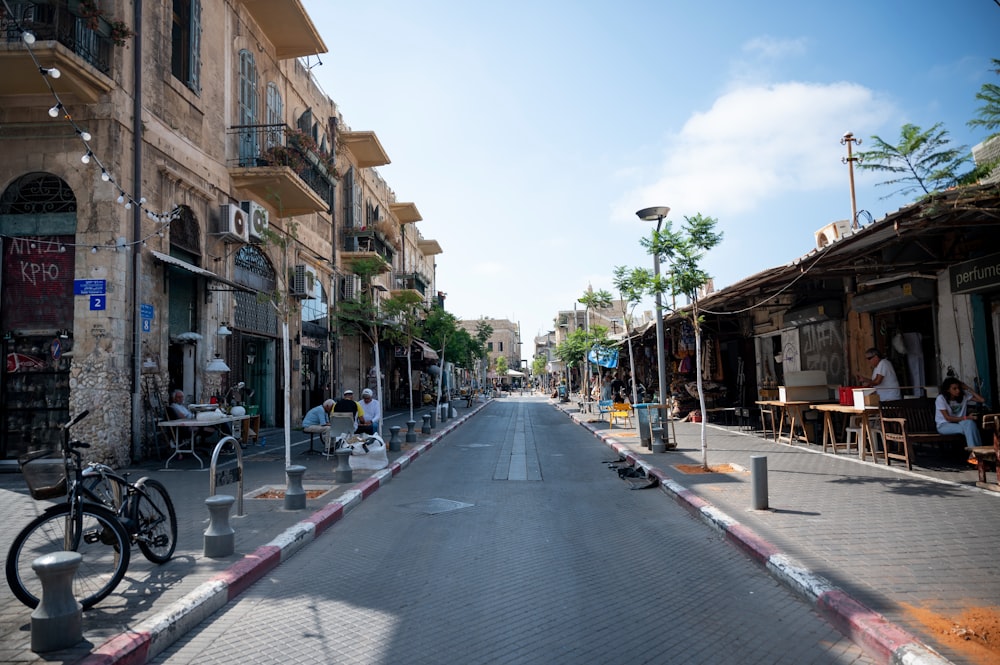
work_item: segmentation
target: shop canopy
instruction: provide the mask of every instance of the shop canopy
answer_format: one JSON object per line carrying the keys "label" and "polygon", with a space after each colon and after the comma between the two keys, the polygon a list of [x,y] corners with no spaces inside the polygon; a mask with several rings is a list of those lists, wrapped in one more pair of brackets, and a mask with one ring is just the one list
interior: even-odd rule
{"label": "shop canopy", "polygon": [[524,377],[527,376],[523,373],[519,371],[512,369],[508,369],[507,372],[507,376],[514,377]]}

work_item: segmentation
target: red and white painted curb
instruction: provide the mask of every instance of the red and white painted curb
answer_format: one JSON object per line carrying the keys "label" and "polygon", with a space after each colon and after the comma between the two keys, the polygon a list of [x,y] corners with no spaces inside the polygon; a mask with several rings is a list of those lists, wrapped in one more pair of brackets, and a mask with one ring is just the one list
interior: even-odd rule
{"label": "red and white painted curb", "polygon": [[907,632],[853,598],[821,576],[813,573],[747,527],[718,509],[696,494],[667,476],[663,471],[636,455],[606,430],[597,429],[578,419],[573,419],[593,434],[631,465],[642,468],[648,476],[657,478],[659,488],[692,513],[722,532],[726,538],[764,566],[774,577],[807,600],[841,632],[879,662],[889,664],[904,663],[908,665],[953,665],[951,662]]}
{"label": "red and white painted curb", "polygon": [[290,527],[266,544],[258,548],[169,606],[165,610],[138,623],[130,630],[108,640],[78,661],[75,665],[142,665],[165,649],[315,539],[404,469],[454,429],[486,406],[487,402],[474,410],[449,421],[431,438],[418,444],[395,460],[385,469],[379,470],[303,520]]}

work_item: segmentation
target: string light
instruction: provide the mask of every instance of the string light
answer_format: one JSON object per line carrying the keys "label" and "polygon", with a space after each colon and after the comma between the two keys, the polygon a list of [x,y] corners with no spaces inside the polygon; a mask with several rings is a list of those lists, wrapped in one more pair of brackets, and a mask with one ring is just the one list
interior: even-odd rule
{"label": "string light", "polygon": [[[36,35],[22,26],[20,21],[14,18],[14,28],[21,32],[21,39],[27,47],[27,51],[55,102],[48,110],[49,117],[57,118],[61,115],[69,123],[85,145],[86,151],[81,157],[81,162],[87,166],[93,160],[100,169],[102,181],[111,183],[118,191],[117,203],[123,205],[125,210],[130,210],[134,204],[146,212],[148,218],[157,224],[158,228],[152,233],[132,243],[126,243],[122,238],[108,243],[116,251],[140,244],[145,247],[146,240],[154,235],[160,238],[164,237],[163,229],[169,226],[177,216],[180,208],[176,207],[172,210],[162,214],[146,209],[147,198],[142,197],[137,201],[128,195],[101,161],[93,152],[89,144],[92,139],[92,135],[76,123],[51,84],[50,79],[59,79],[62,74],[58,68],[41,66],[31,46],[36,42]],[[59,251],[65,251],[66,247],[89,246],[69,243],[61,246]],[[92,253],[96,253],[100,247],[96,245],[89,245]],[[2,6],[7,7],[5,0]]]}

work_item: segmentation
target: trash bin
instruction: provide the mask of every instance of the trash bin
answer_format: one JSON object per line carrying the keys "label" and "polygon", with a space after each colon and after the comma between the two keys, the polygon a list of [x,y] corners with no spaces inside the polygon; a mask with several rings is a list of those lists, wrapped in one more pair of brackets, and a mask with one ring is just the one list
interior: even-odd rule
{"label": "trash bin", "polygon": [[652,404],[644,403],[634,404],[634,408],[637,416],[637,425],[641,441],[641,444],[644,448],[651,449],[652,445],[650,427],[650,412],[648,408]]}
{"label": "trash bin", "polygon": [[567,385],[559,385],[558,390],[560,401],[568,401],[567,389]]}

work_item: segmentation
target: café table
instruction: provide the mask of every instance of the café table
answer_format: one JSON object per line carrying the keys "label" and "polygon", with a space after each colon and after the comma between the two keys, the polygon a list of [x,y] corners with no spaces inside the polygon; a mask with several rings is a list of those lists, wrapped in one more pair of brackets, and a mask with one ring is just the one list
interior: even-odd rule
{"label": "caf\u00e9 table", "polygon": [[858,417],[860,430],[858,444],[858,455],[861,460],[865,460],[870,452],[873,461],[878,461],[874,447],[874,441],[871,430],[870,417],[878,411],[878,406],[859,407],[834,403],[813,403],[811,408],[823,413],[824,417],[823,434],[823,451],[827,452],[828,446],[836,454],[839,447],[843,447],[849,454],[851,445],[847,442],[837,442],[832,421],[832,414],[839,413]]}
{"label": "caf\u00e9 table", "polygon": [[[789,444],[794,445],[797,440],[810,443],[807,429],[802,426],[804,422],[804,411],[811,407],[811,403],[807,401],[791,400],[760,400],[755,403],[771,412],[772,424],[777,423],[774,429],[776,442],[780,442],[784,429],[785,421],[789,423],[788,438]],[[795,429],[797,423],[802,429],[802,435],[795,435]],[[777,416],[774,415],[777,409]]]}
{"label": "caf\u00e9 table", "polygon": [[[215,418],[162,420],[157,422],[158,426],[164,429],[174,450],[170,457],[166,460],[164,468],[169,468],[170,461],[176,456],[183,453],[190,453],[198,460],[200,468],[204,468],[203,461],[195,451],[196,436],[200,429],[207,427],[217,427],[223,424],[249,420],[251,416],[244,415],[240,416],[225,415]],[[184,436],[185,429],[188,435]]]}

